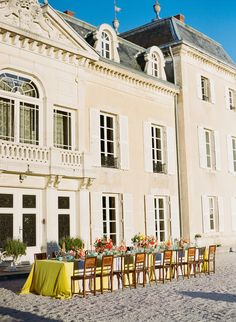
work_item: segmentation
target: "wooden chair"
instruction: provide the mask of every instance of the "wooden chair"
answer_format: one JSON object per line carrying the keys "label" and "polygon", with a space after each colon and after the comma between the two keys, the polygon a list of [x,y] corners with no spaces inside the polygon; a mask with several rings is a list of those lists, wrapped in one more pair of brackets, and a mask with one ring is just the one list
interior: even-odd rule
{"label": "wooden chair", "polygon": [[[173,272],[172,271],[172,276],[177,278],[177,281],[179,276],[180,275],[184,278],[184,264],[185,254],[185,250],[181,248],[173,251],[175,254],[175,260],[172,264]],[[180,274],[178,273],[182,273]]]}
{"label": "wooden chair", "polygon": [[[197,265],[196,258],[196,247],[189,247],[187,251],[187,261],[183,263],[185,268],[186,274],[184,275],[188,277],[188,279],[191,275],[195,275],[193,276],[196,277],[196,263]],[[190,273],[193,272],[192,274]]]}
{"label": "wooden chair", "polygon": [[173,268],[172,261],[173,251],[171,250],[165,250],[163,256],[163,258],[162,263],[156,263],[155,261],[155,272],[157,268],[159,271],[159,281],[161,281],[164,283],[165,280],[170,280],[171,282],[172,276],[172,266]]}
{"label": "wooden chair", "polygon": [[215,259],[216,249],[216,245],[210,245],[208,251],[208,255],[204,262],[205,270],[205,274],[206,272],[209,276],[211,272],[214,273],[215,273]]}
{"label": "wooden chair", "polygon": [[138,283],[140,274],[142,273],[143,277],[143,284],[142,282],[143,287],[145,286],[146,278],[146,272],[147,274],[146,265],[146,253],[136,253],[135,255],[135,259],[134,268],[132,274],[133,272],[133,284],[136,289]]}
{"label": "wooden chair", "polygon": [[[114,256],[112,255],[103,255],[102,260],[101,273],[97,273],[96,276],[100,278],[100,290],[103,295],[104,286],[103,288],[103,284],[104,285],[103,281],[104,277],[107,277],[108,279],[108,290],[113,291],[113,268]],[[110,289],[109,286],[109,281],[110,283]]]}
{"label": "wooden chair", "polygon": [[205,272],[205,257],[206,247],[201,247],[199,248],[198,249],[198,257],[196,261],[196,274],[200,274]]}
{"label": "wooden chair", "polygon": [[[82,293],[84,298],[86,294],[86,280],[93,281],[93,290],[90,291],[94,294],[95,297],[96,293],[96,273],[97,261],[97,257],[85,257],[83,273],[78,273],[78,275],[75,275],[71,276],[71,291],[72,295],[75,294],[81,294],[75,292],[75,281],[83,280],[82,281],[82,288],[83,286]],[[77,263],[78,265],[78,260]],[[76,270],[77,271],[78,267]]]}
{"label": "wooden chair", "polygon": [[45,252],[43,253],[35,253],[34,256],[34,260],[42,260],[47,259],[47,253]]}
{"label": "wooden chair", "polygon": [[[132,272],[134,265],[133,256],[130,254],[126,254],[117,258],[117,263],[116,267],[113,272],[114,276],[118,277],[117,278],[118,284],[118,289],[120,289],[120,285],[122,285],[122,287],[123,291],[125,287],[128,286],[131,288],[130,277],[130,272]],[[125,279],[126,277],[128,281],[128,285],[125,285]]]}

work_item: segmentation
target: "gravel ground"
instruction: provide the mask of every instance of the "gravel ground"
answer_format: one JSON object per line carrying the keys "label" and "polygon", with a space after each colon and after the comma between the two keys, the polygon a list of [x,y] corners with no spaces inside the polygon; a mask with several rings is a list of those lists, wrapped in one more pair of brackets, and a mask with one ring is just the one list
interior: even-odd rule
{"label": "gravel ground", "polygon": [[179,321],[183,322],[198,321],[229,321],[236,322],[236,253],[219,253],[217,256],[217,269],[215,275],[203,275],[186,279],[179,278],[179,280],[156,285],[148,286],[143,288],[119,290],[112,293],[107,293],[95,296],[92,295],[84,299],[77,296],[69,300],[58,300],[51,298],[32,294],[26,295],[17,295],[15,292],[21,288],[25,281],[21,279],[15,280],[0,281],[0,321],[97,321],[169,321]]}

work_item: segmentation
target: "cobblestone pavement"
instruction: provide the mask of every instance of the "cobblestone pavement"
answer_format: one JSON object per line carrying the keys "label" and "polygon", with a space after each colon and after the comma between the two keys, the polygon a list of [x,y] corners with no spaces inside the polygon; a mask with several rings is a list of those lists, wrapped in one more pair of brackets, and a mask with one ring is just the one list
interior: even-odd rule
{"label": "cobblestone pavement", "polygon": [[23,286],[24,280],[0,281],[0,321],[102,321],[179,321],[183,322],[188,321],[229,321],[236,322],[236,253],[219,253],[217,256],[217,269],[215,275],[202,275],[195,278],[185,279],[179,278],[179,280],[151,286],[148,285],[144,288],[119,290],[112,293],[106,293],[102,295],[90,296],[85,299],[76,296],[69,300],[57,300],[50,298],[32,294],[26,295],[17,295],[14,292]]}

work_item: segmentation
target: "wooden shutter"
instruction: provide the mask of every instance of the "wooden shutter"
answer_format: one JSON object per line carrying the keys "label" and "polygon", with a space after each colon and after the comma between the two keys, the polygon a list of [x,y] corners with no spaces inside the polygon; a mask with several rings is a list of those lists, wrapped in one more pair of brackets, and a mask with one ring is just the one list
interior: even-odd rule
{"label": "wooden shutter", "polygon": [[90,148],[92,155],[92,165],[97,166],[101,166],[101,160],[100,141],[100,111],[96,109],[90,109]]}
{"label": "wooden shutter", "polygon": [[124,195],[123,193],[123,209],[124,227],[124,239],[126,243],[127,246],[131,246],[131,239],[134,235],[134,217],[133,208],[133,198],[132,194],[125,193]]}
{"label": "wooden shutter", "polygon": [[175,174],[176,172],[176,152],[175,135],[175,131],[173,127],[167,127],[166,131],[167,135],[167,170],[168,174]]}
{"label": "wooden shutter", "polygon": [[199,151],[200,167],[205,168],[207,168],[207,163],[206,150],[206,146],[205,135],[204,128],[199,126],[198,129],[198,135],[199,147]]}
{"label": "wooden shutter", "polygon": [[235,232],[236,232],[236,198],[234,197],[232,197],[231,200],[231,210],[232,226],[232,231]]}
{"label": "wooden shutter", "polygon": [[228,169],[230,173],[234,173],[233,155],[232,138],[232,136],[231,135],[227,135],[227,145],[228,161]]}
{"label": "wooden shutter", "polygon": [[204,233],[208,233],[210,230],[210,223],[209,208],[209,204],[208,197],[205,195],[203,195],[202,198],[202,208],[203,224],[203,229]]}
{"label": "wooden shutter", "polygon": [[224,204],[223,199],[222,197],[218,197],[218,207],[219,223],[219,232],[223,232],[224,230]]}
{"label": "wooden shutter", "polygon": [[214,131],[214,135],[215,151],[215,158],[216,166],[216,170],[221,170],[221,160],[220,143],[220,138],[219,133],[218,131]]}
{"label": "wooden shutter", "polygon": [[154,203],[154,196],[152,195],[146,195],[145,197],[146,215],[146,234],[151,236],[155,236],[155,220]]}
{"label": "wooden shutter", "polygon": [[198,98],[202,100],[202,90],[201,79],[201,75],[199,74],[198,73],[196,81],[197,87],[197,94]]}
{"label": "wooden shutter", "polygon": [[102,208],[102,193],[98,192],[92,192],[91,195],[91,211],[92,231],[92,242],[93,244],[96,238],[101,238],[103,235],[103,227]]}
{"label": "wooden shutter", "polygon": [[176,196],[171,196],[170,201],[171,205],[170,209],[171,215],[171,236],[173,239],[176,238],[180,239],[180,228],[179,211],[179,206],[178,197]]}
{"label": "wooden shutter", "polygon": [[87,190],[82,190],[78,192],[79,206],[79,227],[80,235],[85,244],[85,248],[89,249],[91,245],[90,236],[90,223],[89,202],[89,191]]}
{"label": "wooden shutter", "polygon": [[225,107],[229,110],[230,110],[230,106],[229,93],[229,88],[227,87],[225,87]]}
{"label": "wooden shutter", "polygon": [[152,151],[152,147],[151,128],[151,123],[149,122],[144,122],[144,162],[145,170],[152,173],[153,172],[153,168]]}
{"label": "wooden shutter", "polygon": [[129,168],[129,142],[128,123],[128,117],[126,116],[120,115],[119,117],[120,143],[120,168],[126,170],[130,169]]}
{"label": "wooden shutter", "polygon": [[212,79],[210,80],[209,78],[210,94],[210,99],[211,103],[215,104],[215,83]]}

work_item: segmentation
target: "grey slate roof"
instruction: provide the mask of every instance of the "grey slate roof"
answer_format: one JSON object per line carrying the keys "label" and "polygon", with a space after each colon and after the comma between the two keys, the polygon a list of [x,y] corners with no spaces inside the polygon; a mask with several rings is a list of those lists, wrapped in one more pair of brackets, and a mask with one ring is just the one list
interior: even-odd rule
{"label": "grey slate roof", "polygon": [[169,18],[157,20],[142,26],[126,32],[122,33],[120,36],[128,40],[146,48],[156,45],[163,49],[170,46],[178,44],[185,43],[195,47],[205,53],[208,54],[221,61],[236,67],[231,57],[227,54],[222,45],[184,23],[183,23],[174,17],[169,17]]}

